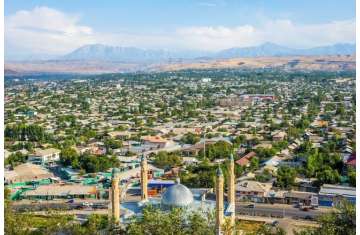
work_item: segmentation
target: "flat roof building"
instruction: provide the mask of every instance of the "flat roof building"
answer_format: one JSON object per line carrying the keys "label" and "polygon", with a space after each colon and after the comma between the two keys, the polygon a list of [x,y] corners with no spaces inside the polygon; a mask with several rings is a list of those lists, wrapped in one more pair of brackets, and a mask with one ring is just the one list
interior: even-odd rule
{"label": "flat roof building", "polygon": [[14,169],[10,171],[5,171],[5,182],[9,184],[24,182],[26,182],[37,181],[54,177],[54,175],[46,169],[38,165],[33,164],[29,163],[25,163],[14,167]]}
{"label": "flat roof building", "polygon": [[320,188],[319,195],[319,205],[322,206],[336,206],[340,201],[344,199],[350,202],[355,204],[356,202],[356,189],[355,187],[351,187],[338,185],[325,184]]}

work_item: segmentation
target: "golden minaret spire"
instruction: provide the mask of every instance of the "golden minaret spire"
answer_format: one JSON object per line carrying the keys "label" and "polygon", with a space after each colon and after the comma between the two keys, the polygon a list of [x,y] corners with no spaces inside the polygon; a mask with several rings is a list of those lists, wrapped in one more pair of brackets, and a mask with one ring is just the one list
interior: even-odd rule
{"label": "golden minaret spire", "polygon": [[147,201],[148,199],[148,187],[147,189],[148,181],[148,167],[146,157],[143,155],[141,158],[141,200],[143,201]]}
{"label": "golden minaret spire", "polygon": [[234,159],[232,154],[231,153],[228,163],[228,201],[230,208],[230,213],[231,213],[230,217],[231,225],[234,226],[235,226],[235,172],[234,167],[235,169],[234,163]]}
{"label": "golden minaret spire", "polygon": [[216,172],[216,215],[216,235],[221,234],[222,226],[224,218],[224,202],[223,197],[224,189],[224,179],[222,171],[219,165],[218,168]]}
{"label": "golden minaret spire", "polygon": [[120,180],[119,173],[120,173],[119,169],[115,168],[113,168],[112,175],[112,179],[111,196],[110,194],[111,202],[111,216],[115,224],[119,224],[120,220],[120,199],[119,180]]}

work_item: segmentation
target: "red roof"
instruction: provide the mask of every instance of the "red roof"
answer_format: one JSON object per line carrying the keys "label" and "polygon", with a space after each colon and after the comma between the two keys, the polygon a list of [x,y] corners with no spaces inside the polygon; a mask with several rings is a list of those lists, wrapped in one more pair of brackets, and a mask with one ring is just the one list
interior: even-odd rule
{"label": "red roof", "polygon": [[346,165],[350,165],[351,166],[356,167],[356,155],[354,154],[352,154],[350,158],[347,160]]}
{"label": "red roof", "polygon": [[252,152],[249,153],[244,156],[235,162],[239,165],[242,166],[246,166],[253,157],[256,156],[256,153],[252,151]]}

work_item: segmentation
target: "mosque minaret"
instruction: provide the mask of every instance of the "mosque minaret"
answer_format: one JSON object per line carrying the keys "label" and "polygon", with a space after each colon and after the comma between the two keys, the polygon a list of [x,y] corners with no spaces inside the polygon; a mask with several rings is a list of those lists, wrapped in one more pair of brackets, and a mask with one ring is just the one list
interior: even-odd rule
{"label": "mosque minaret", "polygon": [[234,163],[234,159],[232,153],[228,161],[228,202],[230,209],[230,216],[231,226],[235,226],[235,176],[234,167],[235,169]]}
{"label": "mosque minaret", "polygon": [[120,173],[119,169],[115,168],[114,168],[112,172],[112,184],[110,198],[111,196],[111,218],[112,218],[114,223],[117,224],[119,224],[120,218],[120,198],[119,179],[120,181],[119,173]]}
{"label": "mosque minaret", "polygon": [[223,173],[220,167],[221,166],[219,166],[216,172],[216,218],[216,222],[215,227],[216,231],[216,235],[218,235],[222,234],[222,226],[224,218],[224,199],[223,201],[224,193],[224,180]]}
{"label": "mosque minaret", "polygon": [[147,189],[148,183],[148,166],[147,161],[145,156],[142,156],[141,161],[141,196],[141,201],[147,201],[148,199],[148,187]]}

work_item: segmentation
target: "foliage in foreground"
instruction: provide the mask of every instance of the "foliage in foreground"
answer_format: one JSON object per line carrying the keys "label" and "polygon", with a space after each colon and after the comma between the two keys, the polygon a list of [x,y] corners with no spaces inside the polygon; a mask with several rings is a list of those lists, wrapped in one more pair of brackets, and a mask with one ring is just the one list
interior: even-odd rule
{"label": "foliage in foreground", "polygon": [[345,235],[343,234],[350,235],[356,235],[356,211],[354,205],[346,201],[342,201],[337,208],[337,211],[334,211],[328,214],[325,214],[319,218],[320,227],[316,229],[310,229],[294,233],[297,235]]}
{"label": "foliage in foreground", "polygon": [[135,218],[129,225],[126,230],[126,234],[141,235],[145,234],[150,235],[161,235],[174,234],[183,235],[187,234],[202,235],[215,234],[215,225],[214,217],[213,213],[206,213],[206,216],[201,215],[199,212],[191,212],[188,216],[184,210],[178,208],[176,209],[172,209],[169,213],[165,213],[158,209],[150,207],[144,209],[143,213],[143,217],[139,218]]}

